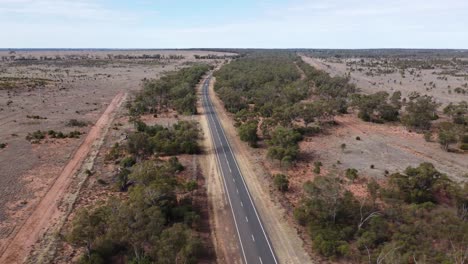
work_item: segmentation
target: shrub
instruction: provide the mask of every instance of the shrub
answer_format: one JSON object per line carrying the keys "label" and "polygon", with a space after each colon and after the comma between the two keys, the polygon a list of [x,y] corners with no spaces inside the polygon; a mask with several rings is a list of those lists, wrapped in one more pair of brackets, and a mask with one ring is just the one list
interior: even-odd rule
{"label": "shrub", "polygon": [[135,163],[136,165],[136,161],[135,157],[131,156],[128,156],[124,158],[120,161],[120,166],[123,168],[127,168],[132,167]]}
{"label": "shrub", "polygon": [[315,162],[314,163],[314,167],[313,172],[318,175],[319,173],[320,175],[322,163],[319,161]]}
{"label": "shrub", "polygon": [[267,143],[269,145],[268,152],[268,157],[275,159],[280,160],[283,166],[283,162],[290,163],[296,159],[299,152],[298,141],[302,138],[300,134],[292,129],[288,129],[283,127],[277,127],[273,132],[271,138]]}
{"label": "shrub", "polygon": [[122,156],[123,149],[122,148],[119,144],[120,143],[115,143],[110,150],[106,155],[105,160],[108,161],[114,161],[118,159]]}
{"label": "shrub", "polygon": [[463,143],[460,145],[460,149],[466,151],[468,151],[468,143]]}
{"label": "shrub", "polygon": [[6,148],[7,144],[5,143],[0,143],[0,149],[2,149]]}
{"label": "shrub", "polygon": [[356,138],[357,141],[360,141],[361,139],[358,135]]}
{"label": "shrub", "polygon": [[424,134],[424,138],[426,142],[431,142],[432,136],[432,132],[430,131],[426,131]]}
{"label": "shrub", "polygon": [[255,147],[257,146],[258,137],[257,134],[257,130],[258,122],[256,121],[250,121],[248,122],[240,125],[238,128],[239,135],[241,140],[249,143],[250,146]]}
{"label": "shrub", "polygon": [[26,137],[27,140],[32,141],[39,141],[45,138],[46,134],[45,132],[38,130],[32,133],[28,133],[28,135]]}
{"label": "shrub", "polygon": [[107,185],[107,182],[106,181],[102,179],[98,179],[97,182],[102,185]]}
{"label": "shrub", "polygon": [[76,119],[71,119],[67,122],[67,126],[74,127],[84,127],[88,125],[88,123],[84,121],[80,121]]}
{"label": "shrub", "polygon": [[353,183],[358,177],[358,171],[356,169],[352,168],[348,168],[346,171],[346,177],[352,181]]}
{"label": "shrub", "polygon": [[464,143],[468,143],[468,134],[464,134],[461,138],[461,142]]}
{"label": "shrub", "polygon": [[177,157],[171,157],[168,161],[168,163],[171,169],[176,172],[180,172],[184,170],[185,169],[184,167],[179,161]]}
{"label": "shrub", "polygon": [[288,191],[289,185],[289,181],[287,176],[283,174],[277,174],[275,175],[274,176],[274,184],[275,186],[279,191],[284,192]]}

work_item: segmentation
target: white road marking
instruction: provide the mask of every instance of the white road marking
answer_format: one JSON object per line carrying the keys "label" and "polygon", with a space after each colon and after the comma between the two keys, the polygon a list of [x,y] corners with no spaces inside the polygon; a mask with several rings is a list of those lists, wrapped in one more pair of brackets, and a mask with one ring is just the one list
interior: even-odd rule
{"label": "white road marking", "polygon": [[[220,168],[223,180],[224,187],[227,195],[234,221],[238,237],[240,243],[244,261],[246,264],[248,263],[240,234],[239,229],[235,215],[232,205],[231,199],[229,194],[225,180],[224,174],[222,170],[222,168]],[[216,146],[215,147],[216,157],[218,161],[218,165],[221,166],[221,163],[219,158],[219,154],[217,149]],[[210,134],[212,138],[213,144],[215,145],[215,141],[214,139],[212,127],[209,125],[208,126],[211,133]],[[210,116],[213,122],[214,124],[214,120],[211,114]],[[218,136],[219,138],[219,133]]]}
{"label": "white road marking", "polygon": [[260,256],[259,258],[260,264],[263,264],[263,262]]}
{"label": "white road marking", "polygon": [[[249,191],[245,182],[244,177],[240,169],[236,158],[233,156],[234,161],[239,172],[244,186],[247,191],[248,196],[253,208],[257,218],[268,245],[275,263],[278,264],[277,260],[267,236],[264,228],[257,211],[252,199]],[[222,134],[226,141],[231,152],[232,153],[234,153],[227,138],[223,129],[221,129]],[[212,114],[216,116],[216,113]]]}
{"label": "white road marking", "polygon": [[[255,214],[266,240],[274,261],[277,264],[277,260],[267,236],[264,228],[250,194],[250,192],[245,182],[244,177],[239,167],[236,157],[233,155],[234,162],[241,176],[241,179],[246,190],[250,201],[254,210]],[[234,212],[232,206],[231,200],[228,192],[227,187],[222,169],[220,170],[223,174],[223,181],[225,189],[228,195],[230,206],[231,204],[231,211],[234,217],[234,220],[244,258],[245,263],[247,263],[245,252],[243,246]],[[217,132],[217,135],[221,144],[222,142],[216,123],[213,116],[217,116],[216,112],[213,109],[213,105],[209,99],[209,95],[207,92],[205,95],[206,103],[207,107],[211,110],[210,116],[213,123]],[[226,135],[224,131],[221,126],[220,130],[229,148],[231,153],[233,153],[232,149]],[[217,155],[218,161],[220,165],[219,154],[216,148],[215,148]],[[263,263],[261,258],[259,256],[260,263],[264,264]],[[211,133],[212,139],[215,136]],[[253,234],[252,236],[253,241],[255,241]],[[227,163],[230,168],[229,161]],[[210,130],[212,131],[211,125]],[[220,121],[218,120],[219,125]],[[241,204],[243,206],[242,201]]]}
{"label": "white road marking", "polygon": [[240,203],[243,208],[243,203],[241,201]]}
{"label": "white road marking", "polygon": [[249,223],[247,215],[245,218],[247,223],[248,221]]}

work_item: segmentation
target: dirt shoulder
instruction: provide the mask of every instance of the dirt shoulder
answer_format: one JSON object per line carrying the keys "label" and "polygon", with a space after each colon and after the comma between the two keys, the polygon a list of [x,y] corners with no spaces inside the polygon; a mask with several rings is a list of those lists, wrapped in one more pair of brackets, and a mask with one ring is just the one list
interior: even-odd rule
{"label": "dirt shoulder", "polygon": [[73,157],[64,168],[32,213],[22,224],[15,235],[8,241],[8,245],[2,253],[0,263],[20,263],[24,262],[36,241],[49,231],[50,227],[59,222],[66,216],[67,208],[63,208],[63,204],[69,190],[70,185],[73,181],[76,173],[79,172],[90,152],[97,151],[102,143],[102,139],[107,132],[114,117],[114,113],[122,104],[126,97],[126,93],[120,92],[114,98],[106,110],[97,122],[89,132],[86,138],[74,154]]}
{"label": "dirt shoulder", "polygon": [[267,173],[262,165],[262,156],[258,156],[254,152],[250,151],[249,147],[238,139],[236,130],[231,119],[226,112],[220,100],[215,94],[214,89],[215,78],[213,78],[210,87],[210,92],[213,102],[230,143],[233,151],[237,159],[257,209],[261,216],[280,263],[312,263],[311,259],[304,248],[304,244],[295,228],[290,224],[287,212],[282,206],[278,198],[271,194],[270,179],[271,176]]}

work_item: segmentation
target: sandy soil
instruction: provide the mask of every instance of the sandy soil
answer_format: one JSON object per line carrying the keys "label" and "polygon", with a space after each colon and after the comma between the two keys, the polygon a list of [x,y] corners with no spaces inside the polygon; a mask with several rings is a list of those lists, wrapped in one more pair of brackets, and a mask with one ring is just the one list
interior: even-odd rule
{"label": "sandy soil", "polygon": [[80,169],[81,165],[98,139],[104,136],[108,129],[112,120],[113,114],[116,108],[120,107],[126,95],[122,92],[117,94],[99,120],[90,131],[85,140],[75,153],[74,156],[64,168],[60,175],[56,180],[29,217],[21,226],[18,231],[12,239],[5,244],[9,245],[5,249],[0,260],[3,263],[19,263],[23,262],[23,258],[28,255],[30,248],[47,228],[51,225],[51,221],[59,219],[63,213],[59,208],[63,198],[70,184],[75,173]]}
{"label": "sandy soil", "polygon": [[[365,74],[372,68],[366,68],[362,71],[350,71],[351,66],[347,66],[346,62],[355,62],[357,59],[349,59],[338,62],[335,60],[327,59],[329,60],[301,56],[303,60],[316,68],[321,69],[329,73],[333,76],[343,76],[350,72],[351,74],[351,82],[356,84],[364,93],[374,93],[380,91],[385,91],[392,93],[395,91],[401,91],[403,96],[406,97],[412,92],[418,92],[422,94],[428,94],[434,96],[437,101],[445,105],[451,102],[458,102],[464,100],[468,100],[468,92],[464,95],[455,93],[453,90],[458,87],[463,87],[468,81],[468,77],[455,76],[440,74],[443,71],[455,70],[455,68],[449,67],[443,68],[415,70],[420,76],[417,76],[408,74],[409,68],[406,72],[406,77],[402,78],[401,74],[397,71],[393,73],[370,76]],[[457,69],[460,73],[468,75],[468,68]],[[428,88],[431,82],[436,85],[436,88]],[[365,59],[365,62],[374,61],[376,59]],[[437,77],[446,77],[446,80]]]}
{"label": "sandy soil", "polygon": [[238,161],[255,204],[269,235],[276,253],[279,259],[280,263],[313,263],[306,251],[302,240],[291,222],[291,208],[284,208],[279,200],[281,197],[276,196],[271,191],[271,176],[264,169],[261,165],[263,161],[263,156],[256,153],[246,144],[239,139],[231,117],[226,112],[220,100],[215,94],[213,89],[215,80],[214,77],[210,87],[214,105],[216,108],[220,119]]}
{"label": "sandy soil", "polygon": [[[383,124],[376,124],[364,122],[351,114],[335,118],[339,125],[331,131],[331,135],[325,135],[314,138],[309,142],[304,142],[301,146],[305,153],[316,158],[330,165],[339,160],[341,164],[336,164],[338,169],[356,168],[364,175],[380,178],[384,177],[386,169],[390,174],[402,170],[409,166],[417,166],[423,162],[433,163],[436,168],[458,182],[468,181],[463,175],[468,172],[468,155],[460,153],[448,152],[442,149],[437,142],[426,142],[421,134],[409,132],[402,126]],[[340,147],[343,142],[347,145],[343,152]],[[355,140],[359,136],[362,140]],[[372,164],[375,168],[371,169]]]}

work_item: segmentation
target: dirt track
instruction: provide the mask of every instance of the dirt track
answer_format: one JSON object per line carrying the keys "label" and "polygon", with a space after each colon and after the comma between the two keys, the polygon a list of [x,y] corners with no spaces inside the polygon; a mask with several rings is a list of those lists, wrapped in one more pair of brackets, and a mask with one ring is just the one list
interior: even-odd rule
{"label": "dirt track", "polygon": [[47,228],[53,221],[58,219],[63,213],[59,207],[73,179],[74,174],[80,169],[81,165],[86,158],[93,147],[96,141],[105,135],[106,129],[112,121],[113,114],[121,105],[125,98],[126,94],[120,91],[114,98],[103,114],[89,132],[86,138],[74,154],[73,158],[69,161],[55,181],[29,217],[24,221],[16,234],[8,243],[0,258],[0,263],[20,263],[24,262],[30,252],[31,248],[47,229]]}

